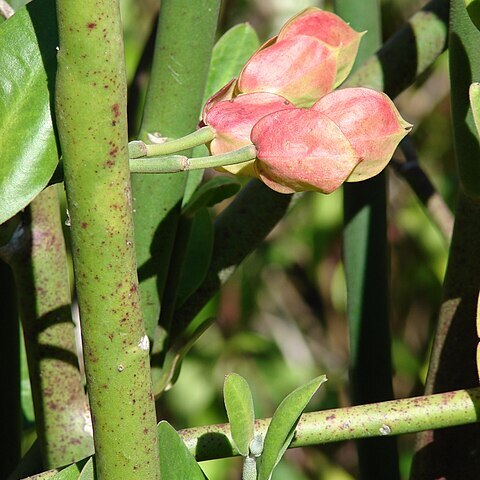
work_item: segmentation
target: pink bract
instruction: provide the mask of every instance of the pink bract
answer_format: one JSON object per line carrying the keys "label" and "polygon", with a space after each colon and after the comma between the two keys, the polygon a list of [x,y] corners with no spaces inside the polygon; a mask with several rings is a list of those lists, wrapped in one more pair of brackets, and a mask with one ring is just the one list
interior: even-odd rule
{"label": "pink bract", "polygon": [[[263,117],[273,112],[295,108],[285,97],[270,93],[253,93],[239,96],[231,100],[216,102],[209,110],[204,111],[203,122],[213,128],[215,132],[215,136],[209,147],[212,154],[223,154],[251,144],[250,136],[253,126]],[[253,161],[240,164],[223,167],[223,169],[235,174],[240,173],[250,175],[255,175],[252,167]]]}
{"label": "pink bract", "polygon": [[358,32],[352,29],[348,24],[335,14],[312,7],[301,12],[286,23],[281,30],[278,36],[278,41],[280,41],[302,35],[314,37],[328,45],[338,53],[337,64],[337,72],[334,84],[334,88],[344,81],[350,72],[356,57],[361,39],[365,32]]}
{"label": "pink bract", "polygon": [[330,193],[339,187],[349,176],[360,160],[350,143],[337,125],[325,115],[312,109],[294,109],[276,112],[263,118],[253,127],[251,139],[257,150],[257,159],[255,163],[255,169],[259,177],[267,186],[281,193],[292,193],[298,191],[313,190],[325,193]]}
{"label": "pink bract", "polygon": [[346,88],[330,93],[321,99],[311,108],[322,113],[335,122],[348,139],[361,161],[346,181],[356,182],[370,178],[382,171],[390,160],[401,139],[405,137],[411,128],[410,124],[403,120],[395,106],[388,96],[383,93],[367,88]]}
{"label": "pink bract", "polygon": [[275,43],[256,52],[243,68],[238,81],[238,88],[241,93],[262,92],[269,92],[278,94],[283,96],[298,106],[310,106],[319,98],[333,89],[337,71],[337,52],[314,37],[302,35],[298,35]]}

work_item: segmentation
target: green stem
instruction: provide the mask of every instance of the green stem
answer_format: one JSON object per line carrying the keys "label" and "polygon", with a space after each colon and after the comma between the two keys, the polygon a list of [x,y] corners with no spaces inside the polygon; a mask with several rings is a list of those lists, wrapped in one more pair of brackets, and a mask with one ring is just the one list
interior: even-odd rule
{"label": "green stem", "polygon": [[166,141],[163,143],[155,144],[147,144],[140,140],[131,142],[129,144],[129,158],[152,157],[166,155],[190,149],[196,146],[202,145],[209,142],[215,138],[215,132],[211,127],[205,126],[186,136],[173,140]]}
{"label": "green stem", "polygon": [[[449,45],[452,112],[456,157],[460,182],[460,192],[455,214],[455,222],[443,292],[443,300],[433,346],[425,393],[431,393],[460,388],[467,388],[478,384],[478,375],[476,363],[478,339],[475,323],[480,285],[480,267],[479,256],[480,234],[480,165],[479,161],[480,146],[469,101],[469,89],[472,82],[480,78],[480,33],[470,20],[463,0],[451,0],[451,28]],[[422,479],[434,472],[437,477],[448,477],[451,471],[459,478],[479,478],[480,468],[470,452],[480,450],[480,427],[476,425],[437,432],[426,432],[418,436],[417,449],[412,470],[412,479]]]}
{"label": "green stem", "polygon": [[97,479],[157,480],[160,476],[156,430],[156,418],[150,376],[148,343],[142,318],[133,242],[134,238],[128,158],[126,79],[119,6],[117,0],[87,0],[80,2],[57,0],[59,34],[59,45],[56,87],[56,113],[63,158],[68,207],[71,219],[72,252],[81,322],[87,385],[93,421]]}
{"label": "green stem", "polygon": [[249,145],[228,153],[203,157],[189,158],[185,156],[179,155],[160,157],[150,157],[130,159],[130,171],[133,173],[170,173],[217,167],[242,163],[256,158],[256,150],[253,145]]}
{"label": "green stem", "polygon": [[391,97],[395,97],[414,82],[419,75],[424,72],[445,49],[447,45],[447,41],[449,10],[449,0],[432,0],[410,18],[407,24],[387,41],[377,53],[368,60],[347,80],[343,86],[353,87],[358,86],[370,87],[379,91],[383,91]]}
{"label": "green stem", "polygon": [[68,265],[61,223],[56,186],[51,186],[38,195],[31,204],[22,229],[12,242],[9,262],[13,269],[19,300],[19,305],[23,328],[35,414],[36,427],[44,466],[50,468],[64,465],[80,459],[92,453],[93,449],[90,415],[84,390],[82,376],[79,370],[75,341],[74,326],[71,319],[70,290],[68,282]]}
{"label": "green stem", "polygon": [[[349,324],[350,352],[350,375],[352,404],[357,405],[393,399],[389,303],[389,253],[387,239],[387,192],[385,171],[375,177],[359,184],[344,184],[344,260],[347,291],[347,316]],[[367,31],[360,45],[355,65],[363,64],[381,45],[382,39],[379,0],[335,0],[335,11],[358,31]],[[379,478],[400,479],[396,438],[363,439],[357,442],[359,462],[359,479]],[[382,462],[377,462],[380,455]]]}
{"label": "green stem", "polygon": [[[198,122],[216,30],[220,0],[162,0],[159,15],[153,62],[139,137],[144,142],[148,142],[148,132],[158,132],[166,138],[179,138],[195,130]],[[153,341],[159,317],[161,301],[164,293],[170,263],[174,256],[175,236],[188,174],[156,175],[132,174],[132,182],[135,229],[135,240],[138,266],[145,272],[140,279],[143,315],[148,336]]]}
{"label": "green stem", "polygon": [[[320,411],[303,414],[297,426],[290,448],[310,446],[353,439],[392,436],[417,432],[428,429],[439,429],[452,426],[479,422],[480,398],[480,388],[456,391],[428,396],[417,397],[338,409]],[[239,455],[232,441],[229,424],[220,424],[187,429],[178,432],[193,455],[200,461]],[[265,435],[271,419],[261,419],[255,421],[255,433]],[[378,458],[379,463],[383,460]]]}

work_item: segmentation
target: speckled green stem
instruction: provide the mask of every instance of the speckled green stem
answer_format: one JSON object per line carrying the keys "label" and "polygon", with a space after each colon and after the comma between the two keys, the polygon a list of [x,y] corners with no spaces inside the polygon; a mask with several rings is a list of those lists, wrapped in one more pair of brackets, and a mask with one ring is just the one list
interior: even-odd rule
{"label": "speckled green stem", "polygon": [[66,250],[62,230],[56,186],[51,186],[42,192],[31,204],[25,216],[24,224],[10,242],[10,263],[14,271],[28,362],[37,431],[44,467],[49,468],[61,466],[80,459],[93,452],[90,415],[84,390],[83,379],[79,369],[75,344],[74,327],[71,317],[70,296]]}
{"label": "speckled green stem", "polygon": [[[411,398],[339,409],[327,410],[302,414],[290,447],[302,447],[346,440],[411,433],[433,428],[438,429],[455,425],[460,425],[478,422],[480,418],[480,388],[427,396]],[[229,424],[220,424],[181,430],[179,433],[192,454],[200,461],[239,455],[232,441]],[[255,421],[255,433],[265,434],[271,419],[261,419]]]}
{"label": "speckled green stem", "polygon": [[81,318],[87,384],[93,420],[97,479],[158,480],[159,472],[155,411],[151,386],[149,362],[149,345],[143,325],[136,269],[129,169],[128,165],[125,68],[119,7],[117,0],[85,0],[81,2],[57,0],[59,36],[58,68],[56,86],[56,114],[63,159],[68,205],[71,221],[72,251],[75,274],[75,282]]}

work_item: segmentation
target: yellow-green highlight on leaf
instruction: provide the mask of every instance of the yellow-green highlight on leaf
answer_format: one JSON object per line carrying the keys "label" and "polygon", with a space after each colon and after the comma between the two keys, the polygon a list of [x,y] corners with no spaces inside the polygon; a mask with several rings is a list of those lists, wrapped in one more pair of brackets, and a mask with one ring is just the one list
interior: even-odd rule
{"label": "yellow-green highlight on leaf", "polygon": [[472,22],[474,23],[476,27],[480,29],[480,0],[465,0],[465,4],[468,13]]}
{"label": "yellow-green highlight on leaf", "polygon": [[167,421],[161,421],[158,425],[157,430],[159,441],[160,464],[161,478],[171,480],[204,480],[206,477],[194,458],[188,450],[186,446],[174,428]]}
{"label": "yellow-green highlight on leaf", "polygon": [[[477,134],[480,139],[480,83],[476,82],[471,84],[469,91],[470,99],[470,103],[474,120],[475,125],[477,130]],[[480,2],[479,3],[480,6]]]}
{"label": "yellow-green highlight on leaf", "polygon": [[232,439],[237,449],[241,455],[245,457],[249,454],[249,446],[254,437],[254,421],[255,419],[252,395],[247,381],[241,376],[235,373],[232,373],[226,376],[224,384],[224,401],[231,429]]}
{"label": "yellow-green highlight on leaf", "polygon": [[290,393],[281,403],[275,412],[273,416],[265,437],[263,452],[260,458],[260,464],[258,474],[258,480],[269,480],[274,469],[280,460],[294,436],[295,430],[301,415],[312,397],[318,389],[328,379],[324,374],[314,379]]}

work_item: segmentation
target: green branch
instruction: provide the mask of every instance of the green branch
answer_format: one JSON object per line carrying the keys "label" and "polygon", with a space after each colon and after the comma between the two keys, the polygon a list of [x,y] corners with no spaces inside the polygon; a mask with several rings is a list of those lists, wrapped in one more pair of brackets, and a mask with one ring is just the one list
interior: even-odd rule
{"label": "green branch", "polygon": [[131,173],[166,173],[181,172],[208,168],[212,168],[242,163],[256,158],[256,149],[252,144],[228,153],[210,156],[189,158],[181,155],[158,157],[131,158],[129,162],[130,166]]}
{"label": "green branch", "polygon": [[83,384],[83,378],[79,370],[71,312],[67,257],[63,235],[56,186],[51,186],[37,196],[24,216],[24,224],[10,242],[7,258],[14,273],[25,342],[35,415],[36,427],[44,466],[48,468],[60,466],[80,459],[92,453],[93,449],[90,415]]}
{"label": "green branch", "polygon": [[[411,398],[345,408],[320,411],[302,414],[291,444],[291,448],[317,445],[340,441],[365,438],[391,436],[417,432],[428,429],[438,429],[478,422],[480,406],[480,388],[475,388],[428,396]],[[192,454],[199,461],[239,455],[232,441],[229,423],[180,430],[179,433]],[[265,434],[271,419],[255,420],[255,433]]]}
{"label": "green branch", "polygon": [[88,392],[93,421],[97,479],[155,480],[159,478],[159,468],[155,409],[151,385],[149,362],[149,345],[142,319],[133,242],[134,238],[128,158],[126,79],[119,6],[117,0],[87,0],[80,2],[57,0],[59,34],[58,67],[56,85],[56,114],[63,159],[68,206],[71,219],[72,253],[74,264],[76,289],[80,311]]}

